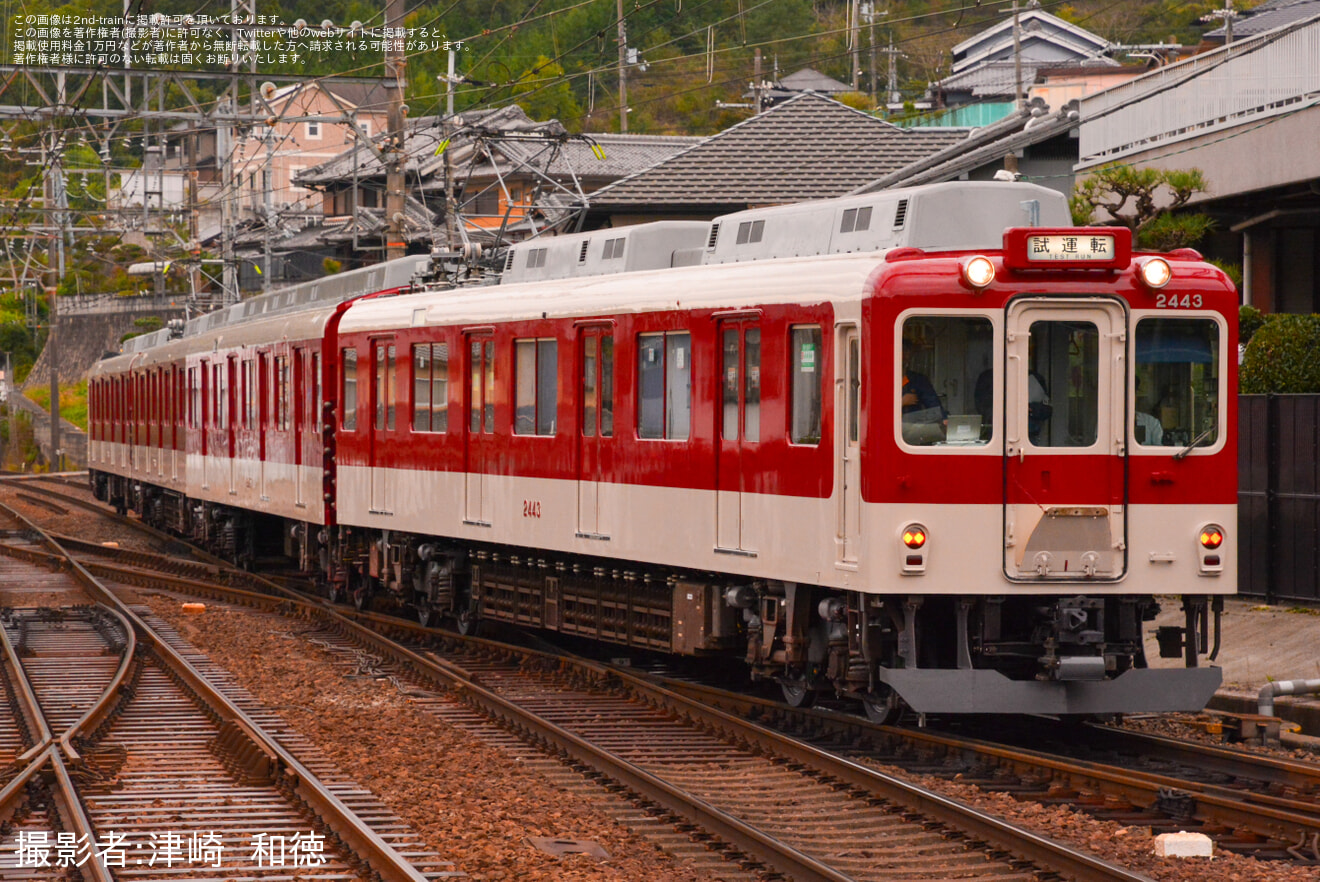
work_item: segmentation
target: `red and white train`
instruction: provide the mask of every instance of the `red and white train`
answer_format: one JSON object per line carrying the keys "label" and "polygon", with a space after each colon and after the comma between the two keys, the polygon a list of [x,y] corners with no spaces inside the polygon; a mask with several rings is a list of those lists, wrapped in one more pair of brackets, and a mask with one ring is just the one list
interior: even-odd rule
{"label": "red and white train", "polygon": [[[280,551],[358,602],[386,593],[430,616],[499,620],[662,652],[739,658],[797,703],[820,691],[857,696],[877,719],[899,712],[1105,714],[1202,708],[1221,678],[1213,665],[1222,597],[1235,591],[1237,293],[1224,275],[1191,251],[1136,255],[1125,228],[1071,228],[1062,195],[1031,184],[950,183],[733,214],[709,223],[659,223],[525,243],[510,250],[499,285],[426,283],[426,258],[407,258],[270,294],[130,343],[91,372],[90,480],[98,497],[245,562]],[[1182,667],[1148,668],[1142,635],[1158,608],[1157,594],[1180,597],[1186,625],[1160,629],[1160,654],[1183,658]]]}

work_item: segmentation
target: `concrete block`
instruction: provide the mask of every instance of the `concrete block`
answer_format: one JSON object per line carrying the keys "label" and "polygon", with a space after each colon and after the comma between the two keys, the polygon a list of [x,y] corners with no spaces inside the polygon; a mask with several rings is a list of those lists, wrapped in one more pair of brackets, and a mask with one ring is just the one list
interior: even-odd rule
{"label": "concrete block", "polygon": [[1170,858],[1201,857],[1210,858],[1213,854],[1213,844],[1211,839],[1204,834],[1181,831],[1177,833],[1167,833],[1156,836],[1154,852],[1156,857]]}

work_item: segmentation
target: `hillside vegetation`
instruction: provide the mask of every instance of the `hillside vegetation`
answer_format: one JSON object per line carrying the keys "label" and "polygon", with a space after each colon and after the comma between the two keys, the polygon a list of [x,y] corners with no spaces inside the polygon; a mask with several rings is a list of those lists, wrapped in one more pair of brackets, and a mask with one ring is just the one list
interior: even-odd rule
{"label": "hillside vegetation", "polygon": [[[640,52],[639,64],[629,70],[630,132],[711,133],[745,116],[747,110],[718,108],[717,102],[742,103],[753,75],[755,49],[762,50],[764,79],[810,66],[845,82],[852,82],[847,0],[625,0],[623,7],[628,45]],[[458,108],[494,106],[516,99],[535,118],[557,117],[575,131],[618,130],[617,43],[617,0],[439,0],[409,5],[406,22],[415,37],[424,27],[431,37],[463,44],[456,67],[469,81],[457,88]],[[877,88],[884,90],[890,38],[898,52],[899,86],[906,100],[920,97],[928,82],[949,73],[950,47],[1004,18],[1002,2],[983,4],[974,0],[906,0],[886,3],[870,28],[864,15],[859,43],[860,91],[870,93],[870,42],[877,44]],[[1073,0],[1041,3],[1043,8],[1113,41],[1131,44],[1167,41],[1195,43],[1212,24],[1202,24],[1199,17],[1223,3],[1162,0]],[[384,4],[354,0],[277,0],[258,4],[258,13],[291,24],[301,18],[314,27],[327,19],[341,26],[383,27]],[[408,102],[412,117],[443,112],[447,52],[425,50],[409,55]],[[262,73],[379,75],[383,70],[379,51],[317,51],[295,62],[262,64]],[[179,14],[216,11],[193,0],[139,0],[134,11]],[[119,0],[77,0],[48,12],[122,15]]]}

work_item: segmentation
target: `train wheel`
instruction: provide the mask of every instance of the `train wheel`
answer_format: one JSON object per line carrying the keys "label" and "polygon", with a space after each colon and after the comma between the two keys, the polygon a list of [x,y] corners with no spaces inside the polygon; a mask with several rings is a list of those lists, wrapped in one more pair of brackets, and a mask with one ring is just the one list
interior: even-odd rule
{"label": "train wheel", "polygon": [[793,708],[807,708],[814,704],[816,696],[815,690],[808,685],[806,678],[799,675],[795,677],[786,677],[780,680],[781,689],[785,702]]}
{"label": "train wheel", "polygon": [[351,580],[350,596],[354,607],[361,612],[370,608],[372,589],[372,581],[370,577],[364,574],[356,574]]}
{"label": "train wheel", "polygon": [[897,722],[902,710],[902,703],[896,691],[885,684],[878,684],[876,691],[862,694],[863,707],[867,717],[871,722],[881,725],[891,725]]}
{"label": "train wheel", "polygon": [[478,618],[474,611],[468,606],[464,605],[457,612],[455,618],[455,623],[457,631],[464,636],[473,636],[476,631],[478,623]]}
{"label": "train wheel", "polygon": [[424,603],[416,607],[418,623],[423,627],[429,627],[435,617],[435,609],[428,604]]}
{"label": "train wheel", "polygon": [[324,588],[324,592],[327,599],[330,603],[335,604],[343,602],[345,598],[342,584],[337,582],[327,582]]}

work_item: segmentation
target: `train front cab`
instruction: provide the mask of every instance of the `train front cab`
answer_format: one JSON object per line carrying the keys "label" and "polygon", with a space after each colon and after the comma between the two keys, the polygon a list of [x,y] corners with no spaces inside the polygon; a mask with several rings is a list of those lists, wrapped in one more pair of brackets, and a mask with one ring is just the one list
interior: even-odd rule
{"label": "train front cab", "polygon": [[[1103,714],[1201,709],[1220,682],[1220,670],[1201,663],[1215,654],[1222,596],[1235,590],[1236,479],[1235,410],[1236,293],[1223,276],[1190,251],[1162,257],[1129,257],[1126,231],[1105,229],[1110,255],[1042,265],[1026,260],[1027,246],[1061,248],[1081,231],[1007,231],[1002,255],[899,255],[882,274],[866,317],[865,368],[877,381],[864,385],[861,493],[867,505],[858,526],[876,590],[834,614],[850,622],[849,680],[866,667],[867,683],[854,685],[875,715],[891,716],[899,698],[917,712]],[[1184,627],[1160,629],[1161,656],[1182,657],[1183,667],[1149,668],[1142,639],[1161,602],[1183,604]]]}

